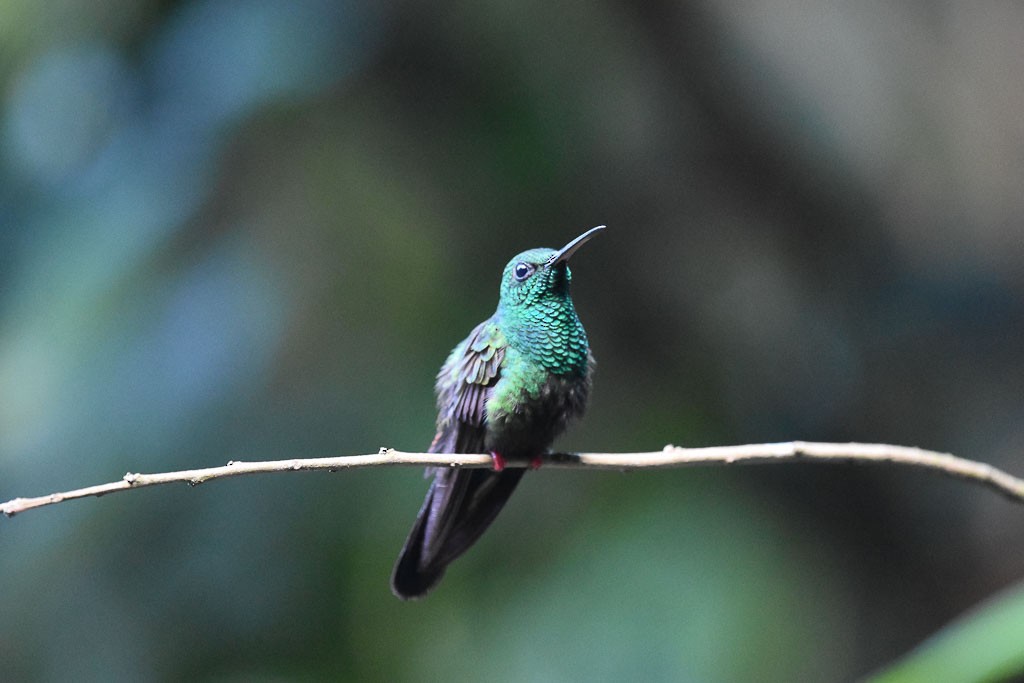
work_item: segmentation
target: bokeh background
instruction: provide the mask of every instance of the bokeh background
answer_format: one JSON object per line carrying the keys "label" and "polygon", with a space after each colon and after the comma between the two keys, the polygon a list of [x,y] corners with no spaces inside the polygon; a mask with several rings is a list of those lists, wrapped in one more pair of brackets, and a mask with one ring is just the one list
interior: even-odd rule
{"label": "bokeh background", "polygon": [[[599,363],[589,416],[557,444],[562,449],[623,451],[798,439],[890,442],[949,451],[1024,474],[1024,9],[1015,3],[451,2],[12,0],[0,3],[0,500],[115,480],[126,471],[167,471],[247,460],[425,449],[434,431],[433,376],[449,349],[494,308],[501,267],[522,248],[559,245],[596,223],[610,226],[574,258],[574,296]],[[416,469],[277,475],[153,489],[75,502],[0,521],[0,677],[4,680],[516,680],[831,681],[857,679],[896,659],[964,612],[1024,578],[1024,509],[977,487],[899,468],[789,465],[622,474],[551,471],[530,474],[496,525],[426,601],[406,605],[390,595],[387,576],[427,486]]]}

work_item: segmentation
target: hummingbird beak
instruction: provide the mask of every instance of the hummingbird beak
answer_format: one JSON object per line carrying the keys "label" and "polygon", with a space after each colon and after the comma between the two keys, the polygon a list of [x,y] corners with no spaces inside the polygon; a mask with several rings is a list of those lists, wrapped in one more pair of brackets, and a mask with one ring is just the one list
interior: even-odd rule
{"label": "hummingbird beak", "polygon": [[549,268],[559,263],[567,261],[578,249],[600,231],[605,229],[606,226],[601,225],[593,228],[580,235],[565,245],[549,258],[544,264],[544,268]]}

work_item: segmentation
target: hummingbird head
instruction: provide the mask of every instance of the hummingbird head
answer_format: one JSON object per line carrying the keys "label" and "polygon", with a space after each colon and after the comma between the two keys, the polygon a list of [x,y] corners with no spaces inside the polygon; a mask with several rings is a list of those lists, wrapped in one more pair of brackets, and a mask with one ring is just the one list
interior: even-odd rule
{"label": "hummingbird head", "polygon": [[500,302],[503,307],[528,308],[536,304],[554,299],[568,299],[571,274],[568,265],[568,261],[575,251],[606,226],[597,226],[578,236],[560,249],[540,248],[524,251],[509,261],[504,270],[500,290]]}

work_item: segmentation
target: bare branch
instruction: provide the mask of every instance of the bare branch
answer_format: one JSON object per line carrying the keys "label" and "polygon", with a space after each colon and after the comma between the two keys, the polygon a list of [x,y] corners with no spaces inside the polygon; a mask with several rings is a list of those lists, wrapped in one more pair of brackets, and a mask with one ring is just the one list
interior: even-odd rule
{"label": "bare branch", "polygon": [[[794,462],[884,463],[922,468],[985,486],[1018,503],[1024,503],[1024,481],[990,465],[942,453],[910,447],[881,444],[794,442],[699,448],[666,447],[660,451],[633,453],[555,453],[545,457],[545,468],[635,470],[639,469]],[[377,454],[254,462],[233,461],[223,466],[154,474],[127,473],[120,481],[33,498],[15,498],[0,505],[0,512],[9,517],[24,511],[75,499],[176,482],[194,486],[211,480],[258,473],[321,470],[335,471],[345,469],[386,466],[491,467],[491,456],[481,454],[437,454],[404,452],[382,447]]]}

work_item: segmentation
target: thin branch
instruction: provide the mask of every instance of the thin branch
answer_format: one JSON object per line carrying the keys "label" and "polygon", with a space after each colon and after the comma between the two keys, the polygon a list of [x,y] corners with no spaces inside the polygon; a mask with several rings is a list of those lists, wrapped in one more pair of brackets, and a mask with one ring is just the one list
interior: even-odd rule
{"label": "thin branch", "polygon": [[[800,462],[884,463],[922,468],[985,486],[1018,503],[1024,503],[1024,481],[990,465],[961,458],[948,454],[911,447],[880,444],[805,442],[794,441],[781,443],[699,448],[666,447],[660,451],[633,453],[555,453],[545,457],[545,468],[633,470],[659,468]],[[176,482],[194,486],[211,480],[258,473],[321,470],[335,471],[344,469],[389,466],[419,466],[483,468],[492,465],[491,456],[479,454],[436,454],[403,452],[383,447],[377,454],[254,462],[233,461],[224,466],[154,474],[127,473],[120,481],[33,498],[15,498],[0,505],[0,512],[9,517],[24,511],[75,499]]]}

